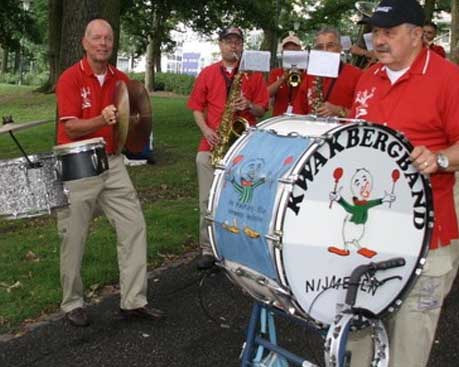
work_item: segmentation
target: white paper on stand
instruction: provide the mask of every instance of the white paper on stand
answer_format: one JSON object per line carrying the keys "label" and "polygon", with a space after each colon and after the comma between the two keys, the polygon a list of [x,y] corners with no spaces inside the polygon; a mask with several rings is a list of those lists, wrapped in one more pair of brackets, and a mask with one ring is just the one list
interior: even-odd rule
{"label": "white paper on stand", "polygon": [[349,51],[352,45],[351,37],[347,35],[343,35],[342,37],[341,35],[341,45],[343,50],[345,51]]}
{"label": "white paper on stand", "polygon": [[289,69],[293,68],[305,70],[307,68],[308,62],[308,55],[309,55],[307,51],[291,51],[285,50],[287,51],[283,51],[282,58],[282,64],[284,69]]}
{"label": "white paper on stand", "polygon": [[311,50],[309,56],[309,62],[307,72],[310,75],[335,78],[337,77],[339,72],[340,58],[340,54],[335,52],[331,52],[315,50]]}
{"label": "white paper on stand", "polygon": [[373,49],[373,37],[372,33],[365,33],[363,36],[366,47],[368,51],[372,51]]}
{"label": "white paper on stand", "polygon": [[245,51],[243,52],[239,68],[239,70],[244,71],[249,71],[270,72],[270,57],[271,55],[269,51],[253,51]]}

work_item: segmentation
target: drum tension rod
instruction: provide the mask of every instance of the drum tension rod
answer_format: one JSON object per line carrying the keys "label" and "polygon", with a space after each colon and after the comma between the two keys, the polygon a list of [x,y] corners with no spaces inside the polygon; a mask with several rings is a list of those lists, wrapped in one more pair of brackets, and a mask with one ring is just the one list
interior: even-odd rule
{"label": "drum tension rod", "polygon": [[[43,166],[42,162],[36,161],[38,162],[32,162],[29,158],[27,154],[17,139],[14,135],[12,131],[9,131],[9,133],[16,145],[22,153],[28,164],[29,169],[30,168],[39,168]],[[3,122],[3,125],[6,125],[14,122],[14,121],[11,115],[7,116],[3,116],[2,118]]]}

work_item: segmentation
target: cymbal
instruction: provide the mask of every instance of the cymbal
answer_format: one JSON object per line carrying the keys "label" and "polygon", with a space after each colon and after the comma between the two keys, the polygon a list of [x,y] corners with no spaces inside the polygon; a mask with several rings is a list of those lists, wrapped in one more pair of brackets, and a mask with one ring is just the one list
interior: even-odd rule
{"label": "cymbal", "polygon": [[150,96],[142,83],[136,80],[128,80],[127,87],[129,95],[130,109],[131,116],[129,126],[129,130],[125,146],[128,151],[132,153],[139,153],[143,151],[152,131],[152,110]]}
{"label": "cymbal", "polygon": [[118,155],[122,150],[125,144],[128,133],[129,125],[129,118],[130,114],[129,103],[129,96],[126,84],[124,81],[117,81],[115,89],[114,104],[117,109],[118,122],[114,125],[113,134],[115,145],[115,151]]}
{"label": "cymbal", "polygon": [[11,131],[12,132],[26,129],[34,127],[40,125],[48,123],[53,121],[55,120],[37,120],[39,121],[35,121],[20,123],[9,123],[5,124],[2,126],[0,126],[0,134],[3,134]]}

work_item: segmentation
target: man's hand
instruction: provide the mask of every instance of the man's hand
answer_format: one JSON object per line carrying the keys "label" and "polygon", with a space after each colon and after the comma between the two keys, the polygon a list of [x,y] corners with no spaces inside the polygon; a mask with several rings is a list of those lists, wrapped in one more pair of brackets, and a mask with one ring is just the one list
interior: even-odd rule
{"label": "man's hand", "polygon": [[220,140],[220,139],[216,131],[215,131],[211,128],[207,126],[202,129],[202,133],[205,139],[206,139],[210,146],[213,146],[217,144]]}
{"label": "man's hand", "polygon": [[423,146],[416,146],[413,150],[410,156],[413,164],[420,173],[425,174],[431,174],[437,172],[439,168],[437,164],[436,158],[436,154],[428,149],[427,147]]}
{"label": "man's hand", "polygon": [[252,108],[252,104],[245,96],[241,95],[238,99],[235,100],[233,104],[233,108],[237,111],[243,111],[247,109],[251,109]]}
{"label": "man's hand", "polygon": [[325,102],[318,108],[316,112],[318,116],[325,117],[339,116],[343,117],[343,113],[345,113],[345,110],[340,106],[334,105],[328,102]]}
{"label": "man's hand", "polygon": [[108,125],[113,125],[117,123],[117,111],[116,107],[112,104],[113,105],[106,106],[102,111],[102,116],[105,121]]}

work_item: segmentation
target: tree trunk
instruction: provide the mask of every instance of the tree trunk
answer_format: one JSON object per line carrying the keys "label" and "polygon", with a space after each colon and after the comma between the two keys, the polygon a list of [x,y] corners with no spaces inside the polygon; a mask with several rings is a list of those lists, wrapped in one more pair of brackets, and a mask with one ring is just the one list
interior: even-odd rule
{"label": "tree trunk", "polygon": [[9,51],[6,47],[1,50],[3,51],[2,56],[1,73],[7,73],[8,71],[8,67]]}
{"label": "tree trunk", "polygon": [[101,1],[99,0],[100,6],[101,7],[100,11],[100,15],[104,18],[108,20],[111,24],[113,28],[114,36],[114,44],[112,56],[110,60],[111,64],[116,66],[117,62],[117,51],[119,46],[120,30],[120,15],[121,5],[120,0],[111,0]]}
{"label": "tree trunk", "polygon": [[451,48],[451,58],[454,63],[459,63],[459,0],[451,0],[451,42],[450,46]]}
{"label": "tree trunk", "polygon": [[48,53],[49,75],[48,80],[44,85],[37,89],[37,91],[47,93],[53,93],[58,76],[59,61],[61,33],[63,9],[61,0],[48,0]]}
{"label": "tree trunk", "polygon": [[270,51],[271,53],[271,58],[270,62],[271,64],[271,68],[272,68],[276,67],[278,62],[277,57],[277,48],[278,44],[276,35],[273,29],[271,29],[265,28],[267,29],[263,29],[264,35],[263,40],[260,47],[260,50],[266,51]]}
{"label": "tree trunk", "polygon": [[154,91],[155,70],[154,69],[155,64],[154,55],[154,37],[151,33],[149,36],[149,42],[147,47],[146,58],[145,81],[145,87],[149,93]]}
{"label": "tree trunk", "polygon": [[17,50],[15,50],[14,55],[14,61],[13,72],[16,73],[19,71],[21,59],[21,49]]}
{"label": "tree trunk", "polygon": [[427,0],[425,1],[424,10],[426,18],[426,21],[432,21],[436,0]]}

